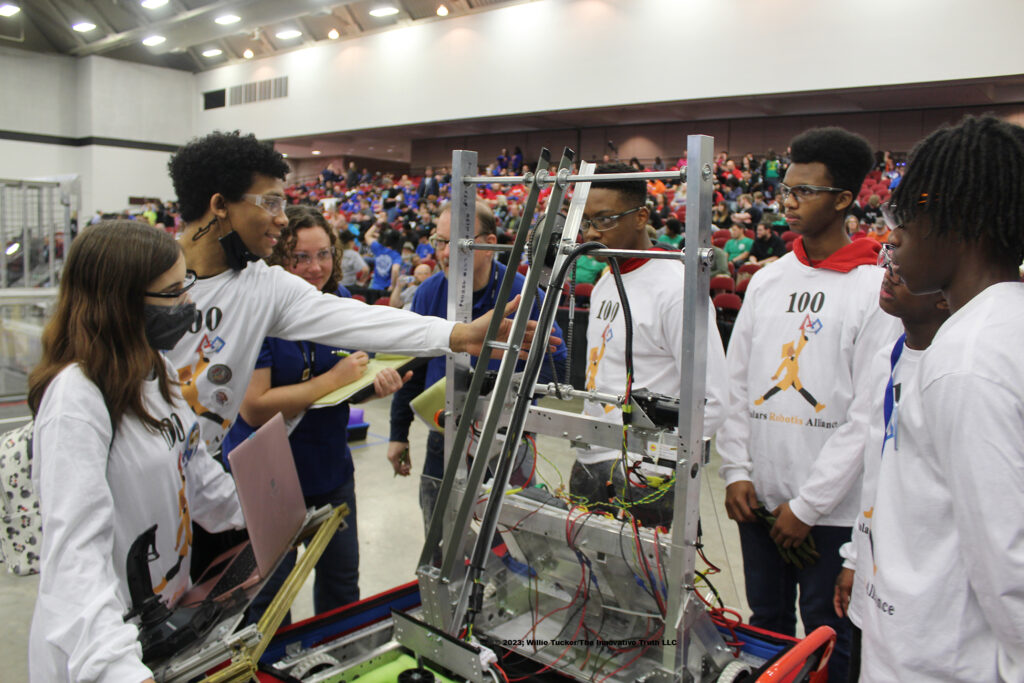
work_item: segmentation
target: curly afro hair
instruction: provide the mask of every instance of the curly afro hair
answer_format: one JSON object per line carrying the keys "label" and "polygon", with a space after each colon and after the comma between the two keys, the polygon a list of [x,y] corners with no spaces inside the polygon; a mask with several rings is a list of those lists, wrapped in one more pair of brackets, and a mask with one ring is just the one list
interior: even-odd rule
{"label": "curly afro hair", "polygon": [[230,201],[239,201],[253,183],[253,175],[256,173],[283,180],[290,169],[281,154],[273,149],[272,144],[258,141],[253,134],[243,135],[237,130],[231,133],[216,131],[204,137],[192,140],[171,157],[168,165],[183,220],[187,222],[198,220],[207,212],[211,196],[220,193]]}
{"label": "curly afro hair", "polygon": [[870,144],[863,137],[838,127],[825,127],[808,130],[791,140],[791,162],[802,164],[818,162],[825,165],[833,186],[849,191],[856,197],[867,174],[874,165],[874,156]]}

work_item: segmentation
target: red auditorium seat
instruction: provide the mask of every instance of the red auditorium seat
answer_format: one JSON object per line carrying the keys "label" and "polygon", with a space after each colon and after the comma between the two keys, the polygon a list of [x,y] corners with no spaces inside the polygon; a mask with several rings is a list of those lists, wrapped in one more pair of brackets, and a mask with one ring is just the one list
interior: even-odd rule
{"label": "red auditorium seat", "polygon": [[529,267],[528,264],[520,264],[517,269],[519,273],[525,275],[527,272]]}
{"label": "red auditorium seat", "polygon": [[738,311],[742,304],[742,299],[737,295],[733,293],[722,293],[713,297],[713,304],[718,311]]}
{"label": "red auditorium seat", "polygon": [[593,292],[594,285],[589,283],[576,283],[574,290],[575,296],[578,298],[589,298]]}
{"label": "red auditorium seat", "polygon": [[782,238],[787,244],[790,243],[799,237],[799,234],[793,231],[788,230],[782,233]]}
{"label": "red auditorium seat", "polygon": [[366,303],[366,297],[363,295],[359,294],[355,294],[351,296],[353,299]]}
{"label": "red auditorium seat", "polygon": [[390,297],[379,297],[374,303],[374,305],[389,305],[390,301]]}
{"label": "red auditorium seat", "polygon": [[716,311],[716,321],[723,344],[727,350],[735,322],[743,300],[738,295],[731,293],[722,293],[713,297],[712,301]]}
{"label": "red auditorium seat", "polygon": [[717,247],[723,248],[730,238],[728,235],[724,236],[718,235],[720,234],[715,234],[712,238],[712,244]]}
{"label": "red auditorium seat", "polygon": [[436,266],[437,265],[435,260],[433,259],[425,259],[421,261],[422,266],[423,265],[427,265],[433,270]]}
{"label": "red auditorium seat", "polygon": [[752,275],[761,269],[761,266],[758,264],[747,263],[740,267],[739,274],[747,274]]}
{"label": "red auditorium seat", "polygon": [[744,229],[744,236],[747,238],[751,239],[755,239],[756,237],[754,230],[747,228],[748,229]]}
{"label": "red auditorium seat", "polygon": [[719,237],[723,237],[723,236],[727,239],[731,238],[731,231],[727,229],[716,229],[712,234],[712,238]]}
{"label": "red auditorium seat", "polygon": [[735,289],[735,293],[742,298],[750,282],[750,278],[741,278],[736,284]]}
{"label": "red auditorium seat", "polygon": [[733,292],[735,288],[735,283],[731,277],[723,275],[719,275],[711,278],[709,287],[712,297],[720,293],[726,293]]}

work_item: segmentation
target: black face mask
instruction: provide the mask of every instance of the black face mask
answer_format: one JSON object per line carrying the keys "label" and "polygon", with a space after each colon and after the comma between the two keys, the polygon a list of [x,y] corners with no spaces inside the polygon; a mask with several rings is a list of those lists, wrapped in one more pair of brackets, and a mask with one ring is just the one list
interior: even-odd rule
{"label": "black face mask", "polygon": [[236,231],[233,230],[226,235],[220,238],[219,241],[226,255],[227,265],[233,270],[239,271],[245,268],[249,262],[254,262],[260,260],[260,257],[248,250],[241,237]]}
{"label": "black face mask", "polygon": [[196,312],[196,306],[192,301],[171,306],[164,306],[149,304],[144,305],[145,334],[150,346],[158,350],[171,350],[191,327],[194,323]]}

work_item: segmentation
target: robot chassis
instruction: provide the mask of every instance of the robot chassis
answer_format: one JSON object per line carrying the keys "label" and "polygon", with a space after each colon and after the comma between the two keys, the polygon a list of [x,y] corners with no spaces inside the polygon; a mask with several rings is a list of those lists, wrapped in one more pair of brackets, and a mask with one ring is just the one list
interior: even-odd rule
{"label": "robot chassis", "polygon": [[[455,150],[452,167],[452,217],[448,299],[449,319],[465,322],[471,320],[473,250],[510,250],[510,264],[517,264],[527,244],[527,229],[520,229],[512,246],[479,244],[474,241],[476,184],[524,183],[528,189],[521,225],[531,225],[542,187],[551,186],[548,208],[532,234],[531,262],[507,343],[494,341],[501,318],[493,318],[481,356],[499,349],[504,354],[488,400],[481,398],[486,372],[472,372],[468,354],[448,354],[446,380],[445,474],[417,572],[423,608],[422,620],[396,615],[395,637],[403,646],[471,681],[491,680],[476,646],[461,636],[504,647],[566,675],[587,680],[586,659],[599,636],[610,662],[601,668],[615,681],[716,681],[734,658],[695,593],[695,562],[698,527],[700,471],[708,462],[709,442],[702,438],[709,292],[713,138],[697,135],[688,136],[688,163],[684,171],[594,175],[595,164],[584,162],[572,175],[573,151],[566,149],[553,175],[547,150],[542,150],[536,172],[514,177],[476,177],[477,153]],[[655,609],[621,550],[623,523],[607,518],[587,519],[569,549],[565,538],[566,510],[527,495],[504,495],[518,447],[525,431],[619,449],[624,439],[623,427],[579,414],[531,405],[535,396],[587,397],[622,406],[625,398],[577,390],[567,385],[537,385],[547,345],[539,341],[531,345],[523,373],[515,369],[539,284],[547,285],[537,330],[550,330],[572,258],[598,245],[580,249],[577,236],[591,181],[612,182],[639,179],[688,179],[687,246],[684,252],[593,249],[588,252],[607,256],[680,259],[685,267],[679,402],[661,402],[678,410],[675,429],[656,425],[636,403],[625,435],[630,453],[656,453],[655,461],[675,469],[672,534],[659,536],[643,528],[636,543],[650,559],[666,558],[664,614]],[[591,573],[582,615],[569,608],[584,562]],[[500,537],[516,561],[500,563],[490,553],[499,523],[507,530]],[[495,307],[500,310],[509,299],[516,268],[510,265],[500,286]],[[483,420],[475,448],[471,465],[464,457],[472,425]],[[570,182],[575,190],[561,230],[556,219]],[[487,467],[494,470],[488,494],[483,485]],[[538,623],[533,609],[556,612]],[[627,652],[613,656],[616,645]]]}
{"label": "robot chassis", "polygon": [[[509,264],[518,264],[527,247],[528,229],[519,230],[512,245],[477,244],[474,239],[476,188],[477,184],[525,184],[528,190],[520,225],[531,226],[542,189],[550,187],[547,210],[530,237],[530,264],[507,342],[495,341],[502,317],[493,316],[481,356],[502,352],[501,363],[487,397],[483,391],[488,372],[472,372],[469,354],[448,354],[446,371],[445,422],[445,474],[417,569],[419,609],[413,584],[397,588],[363,611],[383,614],[365,626],[321,645],[292,645],[271,655],[274,669],[312,683],[356,680],[408,652],[459,679],[479,683],[496,680],[494,649],[511,650],[553,676],[621,682],[729,682],[757,665],[734,657],[696,593],[695,578],[701,469],[708,464],[710,445],[703,432],[709,289],[713,138],[696,134],[688,137],[688,164],[681,171],[594,175],[595,164],[583,161],[572,175],[573,151],[566,149],[553,175],[548,150],[542,150],[536,172],[507,177],[477,176],[477,152],[453,151],[448,319],[469,323],[472,315],[473,250],[509,251]],[[528,351],[523,372],[516,370],[539,285],[547,286],[536,329],[550,331],[572,260],[583,253],[620,257],[677,259],[685,263],[683,323],[678,397],[631,396],[631,422],[625,427],[575,413],[532,405],[534,397],[589,398],[623,407],[626,397],[578,390],[567,384],[536,384],[547,349],[542,332]],[[509,490],[510,475],[525,431],[597,446],[627,449],[674,471],[672,533],[662,535],[638,526],[633,543],[637,561],[657,567],[647,574],[651,593],[632,567],[623,545],[625,521],[591,514],[566,537],[572,509],[541,489]],[[590,183],[638,180],[688,180],[685,252],[614,250],[596,244],[576,245]],[[232,651],[238,672],[225,670],[204,680],[248,680],[267,641],[260,633],[275,633],[276,623],[249,627],[160,672],[158,680],[183,682]],[[499,287],[495,308],[502,310],[510,295],[517,268],[509,267]],[[575,186],[564,224],[559,227],[558,212],[571,182]],[[501,561],[491,552],[499,526],[507,553]],[[470,431],[478,421],[483,423],[469,450]],[[582,605],[574,609],[585,584]]]}

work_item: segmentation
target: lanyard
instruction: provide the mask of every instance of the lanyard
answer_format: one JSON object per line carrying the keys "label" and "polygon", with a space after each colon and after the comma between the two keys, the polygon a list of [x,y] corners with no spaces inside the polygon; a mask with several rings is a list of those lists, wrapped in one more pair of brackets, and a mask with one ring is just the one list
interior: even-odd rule
{"label": "lanyard", "polygon": [[894,448],[898,450],[898,421],[894,382],[894,371],[904,349],[906,333],[899,337],[894,346],[890,358],[890,372],[884,395],[884,422],[885,434],[882,447],[882,456],[884,457],[885,448],[887,443],[891,438],[894,442]]}
{"label": "lanyard", "polygon": [[315,345],[311,345],[307,342],[300,342],[301,353],[302,353],[304,365],[300,381],[307,381],[312,377],[315,371]]}

